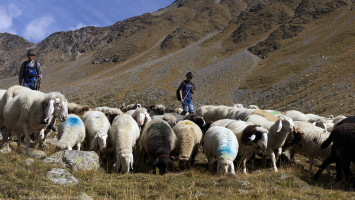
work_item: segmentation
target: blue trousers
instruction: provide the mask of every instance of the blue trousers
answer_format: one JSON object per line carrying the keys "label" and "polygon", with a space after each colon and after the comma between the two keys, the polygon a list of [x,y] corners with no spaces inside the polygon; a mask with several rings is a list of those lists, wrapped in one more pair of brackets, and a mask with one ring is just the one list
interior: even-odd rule
{"label": "blue trousers", "polygon": [[195,113],[194,112],[193,102],[191,101],[192,102],[184,103],[186,102],[182,103],[183,113],[182,111],[181,115],[185,116],[187,112],[191,113]]}

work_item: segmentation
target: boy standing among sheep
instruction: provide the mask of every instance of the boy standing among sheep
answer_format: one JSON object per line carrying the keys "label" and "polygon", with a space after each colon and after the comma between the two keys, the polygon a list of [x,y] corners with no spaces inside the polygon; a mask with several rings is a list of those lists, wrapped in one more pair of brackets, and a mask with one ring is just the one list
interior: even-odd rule
{"label": "boy standing among sheep", "polygon": [[188,72],[186,75],[186,80],[185,80],[180,84],[179,88],[179,92],[183,110],[184,111],[180,114],[185,116],[187,112],[192,113],[194,113],[194,111],[192,99],[192,95],[193,95],[195,91],[195,87],[191,80],[192,80],[193,77],[192,72]]}

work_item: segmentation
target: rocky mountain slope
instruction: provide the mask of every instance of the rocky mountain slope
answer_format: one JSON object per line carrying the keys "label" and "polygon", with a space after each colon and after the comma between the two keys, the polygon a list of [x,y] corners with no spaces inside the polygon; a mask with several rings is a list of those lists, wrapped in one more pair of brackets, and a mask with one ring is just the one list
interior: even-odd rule
{"label": "rocky mountain slope", "polygon": [[72,31],[54,33],[39,43],[33,44],[20,37],[5,33],[0,34],[0,84],[3,90],[17,83],[17,76],[20,64],[26,59],[25,54],[29,48],[35,48],[38,53],[37,58],[43,67],[43,91],[57,90],[63,92],[69,100],[93,106],[105,105],[118,107],[124,103],[141,103],[145,105],[162,103],[172,108],[180,105],[175,99],[175,90],[188,71],[192,71],[197,91],[194,96],[195,106],[206,104],[221,104],[232,105],[237,102],[246,105],[255,104],[263,108],[285,110],[295,109],[325,115],[334,114],[355,115],[355,88],[354,47],[355,43],[354,2],[350,0],[252,0],[178,0],[166,8],[122,21],[107,27],[87,27]]}

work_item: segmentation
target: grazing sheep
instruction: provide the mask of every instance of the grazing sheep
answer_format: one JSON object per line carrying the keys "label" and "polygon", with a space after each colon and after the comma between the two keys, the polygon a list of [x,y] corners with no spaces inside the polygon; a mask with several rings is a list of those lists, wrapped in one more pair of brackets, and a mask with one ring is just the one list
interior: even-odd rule
{"label": "grazing sheep", "polygon": [[153,105],[149,107],[149,112],[150,116],[159,115],[164,115],[165,113],[165,106],[161,104],[156,104],[158,105]]}
{"label": "grazing sheep", "polygon": [[245,121],[250,123],[251,124],[259,125],[267,129],[270,129],[273,124],[275,123],[272,121],[267,120],[266,118],[260,115],[254,114],[252,114],[248,116],[245,120]]}
{"label": "grazing sheep", "polygon": [[270,121],[274,122],[278,120],[278,117],[265,110],[255,109],[257,110],[253,110],[250,114],[250,115],[254,114],[259,115],[263,117],[269,121]]}
{"label": "grazing sheep", "polygon": [[117,108],[113,108],[105,106],[101,107],[96,107],[95,109],[96,111],[100,111],[104,113],[107,117],[108,116],[109,119],[111,115],[116,115],[114,116],[122,114],[122,111],[121,110]]}
{"label": "grazing sheep", "polygon": [[209,169],[212,173],[213,164],[212,159],[217,157],[218,161],[217,168],[217,173],[223,173],[225,174],[229,172],[235,175],[234,164],[233,162],[236,157],[238,153],[238,147],[239,149],[238,141],[235,135],[231,130],[224,127],[218,126],[212,126],[206,133],[204,137],[204,153],[208,159]]}
{"label": "grazing sheep", "polygon": [[[289,117],[282,117],[276,121],[273,126],[269,129],[268,138],[267,154],[271,159],[274,170],[275,172],[279,171],[277,169],[276,162],[281,154],[282,152],[282,147],[285,143],[287,137],[288,137],[289,133],[292,133],[294,129],[294,124],[293,120]],[[275,157],[275,150],[277,151]]]}
{"label": "grazing sheep", "polygon": [[[298,153],[309,158],[309,172],[311,172],[314,161],[314,158],[319,158],[323,159],[327,158],[330,154],[330,148],[324,149],[323,149],[319,146],[327,139],[329,135],[323,133],[323,129],[315,126],[311,123],[302,121],[294,121],[295,128],[295,132],[297,132],[301,135],[302,139],[302,143],[301,147],[297,147],[293,148],[294,153]],[[291,155],[291,159],[293,159],[293,155]]]}
{"label": "grazing sheep", "polygon": [[[62,93],[56,92],[44,93],[39,91],[28,89],[29,88],[23,89],[24,92],[14,97],[5,104],[3,112],[4,123],[8,130],[16,132],[19,138],[24,134],[26,143],[26,155],[29,156],[29,149],[30,139],[29,135],[31,132],[36,133],[40,133],[40,137],[41,141],[44,137],[44,129],[47,124],[40,124],[44,117],[47,121],[51,116],[54,116],[63,122],[67,119],[68,115],[67,105],[67,101]],[[18,145],[20,151],[20,144],[21,140],[19,139]],[[45,107],[45,111],[43,111]]]}
{"label": "grazing sheep", "polygon": [[137,108],[133,113],[132,116],[136,121],[139,127],[142,128],[147,122],[151,121],[151,118],[147,111],[147,109],[143,107],[141,107]]}
{"label": "grazing sheep", "polygon": [[221,126],[229,129],[233,131],[236,136],[238,140],[239,146],[239,156],[243,164],[243,173],[247,175],[246,167],[246,163],[255,153],[259,149],[264,150],[267,148],[268,136],[268,130],[258,125],[254,125],[244,121],[228,119],[223,119],[215,122],[210,126]]}
{"label": "grazing sheep", "polygon": [[163,174],[167,173],[167,169],[168,165],[171,161],[169,156],[171,151],[175,148],[176,139],[177,139],[175,134],[168,123],[162,120],[158,119],[157,120],[153,120],[147,123],[144,128],[141,135],[139,142],[145,153],[144,160],[145,161],[147,155],[152,161],[153,169],[153,173],[156,174],[156,167],[160,168],[158,173]]}
{"label": "grazing sheep", "polygon": [[85,137],[85,126],[83,122],[80,118],[80,117],[74,114],[69,114],[67,120],[64,122],[60,122],[58,125],[58,141],[56,144],[57,148],[61,150],[65,149],[70,150],[76,145],[77,145],[77,149],[80,150],[82,142],[84,141]]}
{"label": "grazing sheep", "polygon": [[237,119],[243,120],[255,110],[253,109],[241,108],[224,106],[224,105],[215,106],[211,105],[204,105],[206,106],[201,106],[196,112],[197,115],[202,116],[205,120],[210,121],[216,121],[222,119],[234,119],[239,120]]}
{"label": "grazing sheep", "polygon": [[[355,163],[355,145],[354,147],[355,139],[355,123],[345,123],[335,127],[331,132],[329,138],[321,144],[321,148],[327,148],[332,142],[331,152],[330,156],[324,160],[319,169],[313,178],[318,180],[322,172],[326,167],[332,163],[336,162],[336,172],[337,180],[341,180],[343,172],[346,178],[351,178],[352,174],[349,168],[351,162]],[[354,178],[352,179],[353,187],[355,186]]]}
{"label": "grazing sheep", "polygon": [[112,123],[110,134],[110,143],[113,147],[115,152],[115,163],[114,170],[118,172],[119,170],[123,173],[129,173],[130,169],[133,169],[133,157],[132,148],[136,145],[136,141],[137,141],[140,135],[140,131],[138,125],[131,115],[126,114],[122,114],[115,117]]}
{"label": "grazing sheep", "polygon": [[124,112],[126,112],[130,110],[134,110],[134,109],[142,107],[141,104],[128,104],[130,105],[125,105],[121,106],[121,110]]}
{"label": "grazing sheep", "polygon": [[83,106],[79,104],[71,102],[68,102],[67,107],[68,105],[68,113],[71,114],[75,114],[81,116],[87,111],[88,111],[91,109],[87,106]]}
{"label": "grazing sheep", "polygon": [[83,116],[82,118],[85,125],[86,131],[86,136],[87,144],[89,144],[89,150],[94,151],[98,149],[102,153],[106,147],[106,142],[110,128],[110,123],[105,114],[99,111],[87,111]]}
{"label": "grazing sheep", "polygon": [[203,118],[203,117],[197,115],[197,114],[191,113],[193,114],[189,114],[184,117],[184,120],[189,120],[193,122],[198,125],[203,133],[205,133],[209,127]]}
{"label": "grazing sheep", "polygon": [[189,120],[184,120],[179,122],[174,126],[173,130],[177,138],[176,145],[175,149],[179,156],[179,164],[180,168],[184,168],[185,167],[190,168],[190,166],[194,164],[195,160],[195,158],[198,152],[199,144],[201,143],[202,137],[202,132],[200,128],[193,122]]}

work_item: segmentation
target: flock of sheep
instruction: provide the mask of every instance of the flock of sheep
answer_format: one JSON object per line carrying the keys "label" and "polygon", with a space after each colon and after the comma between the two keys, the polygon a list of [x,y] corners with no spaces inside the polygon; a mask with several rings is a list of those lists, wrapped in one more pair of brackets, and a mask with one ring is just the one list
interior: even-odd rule
{"label": "flock of sheep", "polygon": [[[351,176],[348,169],[351,162],[355,162],[354,158],[355,153],[352,141],[355,136],[355,130],[354,117],[336,116],[323,117],[315,114],[307,114],[294,110],[283,112],[259,109],[255,104],[248,107],[238,104],[232,106],[216,105],[205,105],[198,108],[195,114],[181,115],[179,109],[168,111],[162,104],[151,106],[147,109],[138,104],[131,104],[120,108],[98,107],[94,109],[74,103],[68,103],[64,96],[58,92],[45,93],[31,90],[21,86],[13,86],[6,90],[0,90],[0,126],[4,128],[3,142],[7,142],[11,132],[17,133],[17,137],[25,136],[26,148],[26,155],[29,155],[30,136],[32,132],[37,143],[43,143],[52,126],[55,119],[60,120],[57,124],[58,140],[56,144],[57,149],[65,149],[72,150],[75,145],[78,150],[82,149],[103,153],[109,148],[114,149],[114,171],[128,173],[132,170],[135,150],[143,152],[143,158],[139,158],[144,163],[148,161],[155,175],[158,167],[160,175],[166,173],[172,157],[178,158],[180,168],[189,168],[194,165],[195,159],[201,145],[208,161],[209,170],[213,172],[213,161],[217,159],[217,173],[228,173],[235,174],[235,164],[242,165],[242,171],[247,175],[247,161],[258,155],[270,157],[274,172],[279,171],[276,164],[283,152],[289,152],[291,162],[294,162],[294,154],[300,154],[309,158],[310,162],[309,171],[311,172],[314,158],[326,159],[314,178],[319,178],[321,171],[335,161],[337,165],[337,178],[342,178],[342,172],[347,178]],[[20,150],[21,139],[18,139],[18,146]]]}

